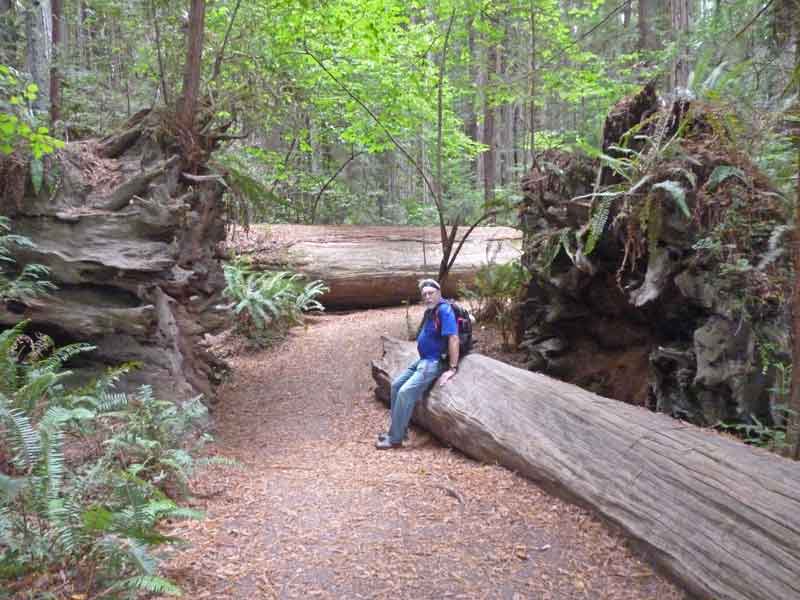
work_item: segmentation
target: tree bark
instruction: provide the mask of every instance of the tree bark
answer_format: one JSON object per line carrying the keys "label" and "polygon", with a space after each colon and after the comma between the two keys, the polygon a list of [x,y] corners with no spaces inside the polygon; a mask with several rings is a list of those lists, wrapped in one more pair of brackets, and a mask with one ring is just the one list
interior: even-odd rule
{"label": "tree bark", "polygon": [[484,94],[484,117],[482,143],[487,147],[483,154],[484,206],[488,207],[493,204],[496,172],[496,145],[495,122],[495,109],[491,91],[491,87],[495,81],[497,57],[497,46],[492,42],[487,49],[486,66],[486,88]]}
{"label": "tree bark", "polygon": [[638,0],[638,29],[639,33],[638,48],[641,51],[651,50],[655,48],[653,37],[653,27],[652,22],[653,18],[652,5],[652,0]]}
{"label": "tree bark", "polygon": [[[468,40],[470,81],[479,88],[480,84],[480,74],[479,61],[476,46],[474,22],[474,17],[470,16],[467,22],[467,32]],[[478,121],[475,103],[469,99],[466,107],[465,128],[466,135],[472,140],[477,142],[479,140]],[[472,183],[476,184],[478,180],[479,164],[479,160],[476,156],[471,162],[471,167]],[[480,88],[476,92],[480,95]]]}
{"label": "tree bark", "polygon": [[187,42],[187,52],[184,73],[183,90],[180,108],[178,112],[178,121],[187,129],[192,129],[194,121],[201,78],[202,56],[202,51],[204,32],[205,0],[190,0],[188,37]]}
{"label": "tree bark", "polygon": [[797,181],[795,205],[795,222],[793,246],[794,280],[794,286],[792,300],[792,330],[793,342],[792,363],[793,367],[792,373],[789,407],[791,411],[789,418],[788,436],[791,456],[796,460],[800,460],[800,0],[783,0],[794,16],[793,23],[793,32],[795,44],[795,67],[794,71],[795,91],[798,95],[795,101],[794,111],[793,136],[796,152]]}
{"label": "tree bark", "polygon": [[[800,598],[800,464],[648,410],[592,394],[575,386],[511,366],[475,353],[462,359],[458,373],[444,388],[435,385],[414,411],[414,421],[469,456],[490,464],[500,464],[542,485],[547,490],[591,509],[624,529],[663,568],[699,597],[729,600]],[[416,357],[415,344],[384,337],[384,357],[371,365],[379,399],[387,403],[390,381]]]}
{"label": "tree bark", "polygon": [[[530,37],[531,51],[530,57],[529,110],[529,144],[531,164],[533,165],[535,158],[536,115],[536,105],[535,101],[536,89],[536,61],[537,57],[536,34],[536,17],[535,0],[530,0],[530,25],[531,33]],[[527,171],[527,164],[525,168]]]}
{"label": "tree bark", "polygon": [[677,40],[678,48],[678,53],[673,62],[671,74],[671,89],[684,88],[687,86],[690,69],[688,50],[688,40],[690,16],[690,0],[670,0],[672,31],[673,39]]}
{"label": "tree bark", "polygon": [[[58,164],[59,184],[52,193],[27,197],[18,205],[12,199],[0,197],[0,214],[10,217],[13,231],[30,239],[34,245],[12,249],[18,264],[38,263],[51,268],[50,278],[59,288],[52,295],[0,307],[0,325],[13,325],[21,319],[31,319],[30,331],[45,331],[65,342],[88,341],[98,348],[85,358],[98,370],[128,361],[140,361],[143,366],[123,381],[127,388],[149,382],[161,396],[185,399],[201,393],[211,402],[224,367],[223,363],[208,353],[205,336],[225,325],[225,313],[219,308],[224,280],[217,248],[224,241],[225,229],[222,217],[224,188],[216,177],[188,182],[182,175],[179,144],[171,131],[165,131],[160,113],[138,114],[136,124],[128,123],[128,131],[111,139],[126,139],[126,144],[111,142],[114,158],[103,158],[101,142],[69,144],[51,158]],[[133,137],[127,133],[137,127],[158,135]],[[106,179],[93,178],[97,165],[102,163]],[[142,173],[142,164],[152,160],[154,167]]]}
{"label": "tree bark", "polygon": [[[439,228],[360,226],[301,226],[271,225],[267,226],[251,226],[249,235],[235,229],[228,243],[229,248],[238,255],[246,256],[260,269],[269,270],[289,268],[304,274],[308,279],[323,279],[331,290],[321,298],[325,307],[350,308],[400,305],[404,301],[418,299],[417,282],[422,278],[436,276],[442,257]],[[478,269],[496,252],[494,262],[504,264],[521,256],[521,233],[509,227],[480,227],[471,232],[442,287],[447,296],[458,295],[459,284],[470,284]],[[466,228],[461,227],[453,238],[457,245],[464,236]]]}
{"label": "tree bark", "polygon": [[53,125],[60,119],[61,103],[61,77],[58,66],[58,62],[61,57],[62,36],[63,0],[52,0],[52,52],[53,58],[50,73],[50,120]]}
{"label": "tree bark", "polygon": [[27,42],[26,59],[26,67],[38,89],[38,94],[33,103],[34,110],[41,112],[50,110],[50,68],[52,44],[52,16],[50,0],[34,0],[26,9],[25,18]]}

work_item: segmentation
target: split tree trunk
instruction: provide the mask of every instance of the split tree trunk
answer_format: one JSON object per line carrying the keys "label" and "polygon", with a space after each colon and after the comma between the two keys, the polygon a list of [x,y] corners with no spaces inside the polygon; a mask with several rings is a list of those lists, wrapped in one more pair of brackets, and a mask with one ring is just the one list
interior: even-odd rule
{"label": "split tree trunk", "polygon": [[[648,550],[654,560],[693,592],[704,598],[747,600],[755,598],[800,598],[800,464],[779,457],[662,415],[597,395],[540,374],[519,369],[477,354],[464,357],[457,376],[443,388],[435,386],[414,412],[415,422],[470,456],[489,463],[499,463],[535,481],[552,492],[593,509],[621,527]],[[387,403],[390,381],[416,357],[415,344],[384,337],[384,357],[371,365],[379,397]]]}

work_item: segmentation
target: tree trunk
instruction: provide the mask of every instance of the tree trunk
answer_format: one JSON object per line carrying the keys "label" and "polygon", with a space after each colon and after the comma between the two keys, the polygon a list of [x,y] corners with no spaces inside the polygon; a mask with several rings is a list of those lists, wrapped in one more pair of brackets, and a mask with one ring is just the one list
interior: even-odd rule
{"label": "tree trunk", "polygon": [[[418,296],[417,282],[422,278],[436,276],[443,255],[439,228],[360,226],[302,226],[270,225],[251,227],[249,236],[236,229],[229,240],[229,246],[236,254],[248,257],[256,266],[265,270],[290,268],[303,274],[309,279],[323,279],[331,290],[321,298],[325,306],[341,308],[358,308],[399,305],[406,300],[416,300]],[[506,227],[479,227],[471,232],[443,285],[443,292],[451,297],[457,295],[459,284],[470,283],[480,267],[486,264],[487,257],[496,253],[495,262],[500,265],[520,257],[521,235],[517,230]],[[455,243],[456,247],[467,228],[461,227],[457,232]]]}
{"label": "tree trunk", "polygon": [[671,87],[673,91],[679,88],[684,88],[687,86],[690,69],[688,49],[688,40],[690,16],[690,0],[670,0],[672,31],[672,35],[678,45],[678,52],[673,62],[671,73]]}
{"label": "tree trunk", "polygon": [[795,91],[798,95],[795,101],[794,111],[793,136],[797,154],[797,183],[796,196],[793,252],[794,272],[794,287],[792,301],[792,330],[793,342],[792,365],[793,364],[789,408],[794,412],[790,414],[788,433],[791,454],[796,460],[800,460],[800,0],[784,0],[794,16],[793,22],[795,49],[795,67],[794,71]]}
{"label": "tree trunk", "polygon": [[[474,21],[473,17],[469,17],[467,23],[468,41],[470,81],[478,88],[480,88],[480,74],[479,61],[477,53],[475,36]],[[478,121],[475,102],[470,99],[466,107],[465,128],[466,135],[472,140],[477,142],[479,140]],[[479,160],[476,156],[471,162],[471,167],[472,184],[477,184],[479,177]],[[477,88],[477,94],[480,94],[480,89]]]}
{"label": "tree trunk", "polygon": [[[470,354],[461,361],[458,373],[444,388],[435,385],[414,411],[414,421],[463,453],[489,464],[501,464],[561,496],[592,509],[619,526],[646,549],[656,562],[699,597],[732,600],[800,598],[800,465],[717,434],[638,407],[602,397],[572,385],[508,365],[478,354]],[[384,337],[384,357],[371,365],[379,398],[387,403],[390,381],[416,357],[415,344]]]}
{"label": "tree trunk", "polygon": [[50,120],[53,125],[60,119],[61,103],[61,76],[58,67],[58,61],[62,59],[61,53],[62,47],[62,38],[63,0],[52,0],[52,49],[53,59],[50,74]]}
{"label": "tree trunk", "polygon": [[495,82],[495,78],[497,62],[497,49],[493,41],[487,49],[486,68],[486,88],[484,94],[484,117],[482,143],[487,147],[483,154],[484,206],[488,207],[492,205],[494,200],[494,191],[496,183],[496,145],[495,122],[495,108],[493,104],[493,95],[490,90]]}
{"label": "tree trunk", "polygon": [[535,0],[530,0],[530,23],[531,33],[530,38],[531,50],[529,67],[530,71],[529,96],[529,144],[531,164],[533,165],[535,158],[536,111],[535,97],[536,93],[536,19]]}
{"label": "tree trunk", "polygon": [[655,48],[653,33],[653,11],[652,0],[638,0],[638,6],[639,10],[638,17],[638,28],[639,34],[638,49],[641,51],[651,50]]}
{"label": "tree trunk", "polygon": [[27,41],[26,60],[26,67],[38,89],[38,95],[32,104],[36,111],[44,112],[50,109],[49,93],[50,89],[50,68],[52,45],[52,16],[50,0],[38,0],[31,3],[25,10],[25,21]]}
{"label": "tree trunk", "polygon": [[204,32],[205,0],[190,0],[188,37],[187,42],[187,52],[184,73],[183,90],[180,108],[178,112],[178,120],[184,128],[191,130],[194,122],[197,100],[200,86],[202,65],[202,51]]}

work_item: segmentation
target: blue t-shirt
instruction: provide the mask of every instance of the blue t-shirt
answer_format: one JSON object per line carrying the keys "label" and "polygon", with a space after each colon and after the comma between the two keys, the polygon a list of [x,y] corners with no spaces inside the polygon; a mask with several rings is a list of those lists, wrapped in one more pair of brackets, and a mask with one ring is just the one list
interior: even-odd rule
{"label": "blue t-shirt", "polygon": [[[455,315],[449,303],[445,301],[441,301],[430,313],[425,320],[417,340],[418,351],[421,359],[433,359],[438,360],[447,350],[447,337],[453,335],[458,335],[457,325]],[[438,316],[441,327],[438,333],[435,326],[433,311],[438,311]]]}

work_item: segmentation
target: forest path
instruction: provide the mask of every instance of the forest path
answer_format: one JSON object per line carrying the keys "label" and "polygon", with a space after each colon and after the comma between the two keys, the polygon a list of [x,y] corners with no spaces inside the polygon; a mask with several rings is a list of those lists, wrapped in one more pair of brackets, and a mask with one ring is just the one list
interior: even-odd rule
{"label": "forest path", "polygon": [[[406,309],[396,308],[314,317],[307,328],[296,328],[279,348],[232,356],[233,379],[223,387],[215,417],[215,453],[241,462],[241,468],[209,467],[196,479],[194,505],[207,513],[204,521],[175,523],[171,532],[191,543],[174,551],[165,566],[167,575],[178,581],[188,598],[492,598],[583,599],[587,598],[668,599],[683,596],[626,549],[624,540],[584,511],[556,499],[502,467],[482,465],[444,447],[424,432],[412,430],[409,446],[392,451],[375,451],[376,434],[387,428],[388,410],[374,399],[370,361],[382,355],[380,335],[405,336]],[[412,323],[420,318],[419,308],[411,310]]]}

